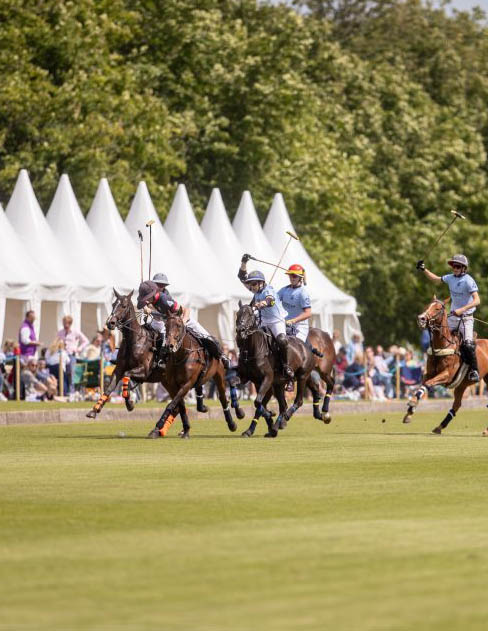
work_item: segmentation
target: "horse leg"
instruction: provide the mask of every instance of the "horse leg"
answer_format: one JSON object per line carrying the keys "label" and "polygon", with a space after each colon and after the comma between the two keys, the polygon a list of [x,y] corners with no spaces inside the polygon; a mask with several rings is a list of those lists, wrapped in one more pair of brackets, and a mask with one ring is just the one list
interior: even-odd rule
{"label": "horse leg", "polygon": [[[283,417],[280,424],[280,429],[284,429],[287,425],[287,421],[289,421],[295,412],[302,406],[304,397],[305,387],[308,378],[302,375],[297,380],[297,391],[295,399],[293,404],[284,412]],[[276,428],[276,422],[275,425]]]}
{"label": "horse leg", "polygon": [[335,377],[333,373],[330,374],[325,377],[326,387],[326,393],[324,396],[321,418],[325,424],[329,424],[331,421],[331,416],[329,410],[330,401],[335,383]]}
{"label": "horse leg", "polygon": [[174,422],[178,412],[180,403],[181,403],[186,395],[193,386],[195,382],[195,375],[192,375],[179,389],[168,405],[167,405],[160,418],[156,424],[154,429],[148,434],[147,438],[151,438],[156,439],[156,438],[165,437],[170,427]]}
{"label": "horse leg", "polygon": [[122,391],[121,393],[124,400],[127,411],[132,412],[135,406],[135,402],[131,400],[129,388],[130,378],[131,377],[125,376],[122,379]]}
{"label": "horse leg", "polygon": [[[276,420],[273,426],[273,431],[275,436],[279,430],[285,428],[287,424],[285,418],[287,407],[286,397],[285,394],[285,390],[283,386],[278,385],[274,387],[274,393],[279,405],[279,415]],[[270,432],[271,437],[274,437],[272,433]]]}
{"label": "horse leg", "polygon": [[464,393],[468,385],[469,385],[467,381],[463,381],[459,386],[455,388],[454,393],[454,402],[452,407],[447,414],[439,426],[435,427],[431,432],[438,435],[442,434],[442,430],[446,429],[449,424],[452,420],[461,406]]}
{"label": "horse leg", "polygon": [[234,420],[233,420],[231,411],[229,407],[229,402],[226,395],[225,386],[225,382],[223,374],[223,366],[221,369],[219,365],[219,370],[215,373],[214,378],[217,387],[219,398],[224,414],[225,419],[229,429],[231,432],[235,432],[237,430],[237,426]]}
{"label": "horse leg", "polygon": [[230,387],[231,407],[234,408],[237,418],[241,420],[245,417],[245,411],[241,408],[240,408],[237,396],[237,390],[236,386],[231,384]]}
{"label": "horse leg", "polygon": [[115,389],[119,382],[124,372],[116,369],[112,375],[112,376],[108,386],[106,392],[102,392],[98,400],[86,415],[87,418],[96,418],[96,415],[100,413],[105,404],[109,399],[112,393]]}
{"label": "horse leg", "polygon": [[[313,417],[318,420],[322,421],[322,416],[319,409],[320,405],[321,399],[319,388],[319,380],[316,375],[319,373],[313,370],[307,382],[307,386],[308,386],[312,393],[313,399]],[[324,401],[325,404],[325,398]]]}
{"label": "horse leg", "polygon": [[208,412],[208,408],[204,403],[203,387],[204,386],[200,385],[195,387],[197,410],[199,412],[204,413]]}
{"label": "horse leg", "polygon": [[449,372],[446,370],[431,378],[424,378],[423,383],[415,393],[413,400],[409,400],[407,404],[407,411],[403,419],[403,423],[411,423],[411,418],[415,412],[417,406],[421,399],[422,398],[427,395],[428,390],[427,389],[435,385],[448,383],[449,377]]}
{"label": "horse leg", "polygon": [[185,439],[190,439],[190,425],[186,408],[184,401],[179,404],[179,411],[183,426],[182,430],[179,434],[180,438]]}
{"label": "horse leg", "polygon": [[[251,422],[249,428],[242,433],[241,436],[246,437],[251,437],[254,433],[259,419],[261,415],[260,410],[256,409],[255,412],[254,417]],[[272,391],[270,389],[263,399],[263,407],[265,408],[268,402],[271,397]],[[271,423],[271,418],[267,419],[268,429]]]}

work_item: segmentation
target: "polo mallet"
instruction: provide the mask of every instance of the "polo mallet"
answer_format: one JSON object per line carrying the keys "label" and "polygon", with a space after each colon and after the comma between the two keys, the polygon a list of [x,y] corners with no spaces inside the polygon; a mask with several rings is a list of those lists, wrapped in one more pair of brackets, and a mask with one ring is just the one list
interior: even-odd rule
{"label": "polo mallet", "polygon": [[138,230],[138,235],[140,242],[140,249],[141,269],[141,284],[143,281],[143,244],[142,246],[143,240],[143,236],[140,230]]}
{"label": "polo mallet", "polygon": [[441,239],[447,232],[458,218],[464,220],[467,218],[454,209],[450,211],[454,216],[454,217],[447,227],[436,240],[433,244],[429,250],[425,255],[423,260],[426,260],[433,250],[437,245]]}
{"label": "polo mallet", "polygon": [[299,238],[295,234],[290,231],[286,231],[286,234],[290,236],[289,237],[288,241],[278,262],[278,263],[275,267],[275,269],[269,282],[269,284],[271,284],[278,268],[283,269],[280,265],[290,244],[293,238],[299,242]]}
{"label": "polo mallet", "polygon": [[249,259],[258,262],[275,267],[282,270],[287,271],[287,268],[277,265],[274,263],[262,260],[252,256],[249,256]]}
{"label": "polo mallet", "polygon": [[149,227],[150,234],[150,238],[149,259],[149,279],[151,279],[151,272],[152,252],[152,226],[155,222],[155,220],[151,219],[146,222],[146,227]]}

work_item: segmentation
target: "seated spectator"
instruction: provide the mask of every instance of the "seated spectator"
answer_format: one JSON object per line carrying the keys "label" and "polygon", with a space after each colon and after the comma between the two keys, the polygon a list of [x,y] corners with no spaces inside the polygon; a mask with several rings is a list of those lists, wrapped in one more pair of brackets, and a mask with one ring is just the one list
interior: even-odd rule
{"label": "seated spectator", "polygon": [[366,362],[366,377],[369,377],[370,383],[366,382],[368,389],[367,396],[371,395],[372,400],[385,400],[385,389],[381,379],[380,380],[380,375],[375,363],[375,357],[373,347],[367,347],[365,352]]}
{"label": "seated spectator", "polygon": [[344,388],[349,389],[358,390],[364,386],[364,376],[365,368],[363,362],[363,357],[362,353],[355,353],[354,361],[347,366],[345,370],[343,384]]}
{"label": "seated spectator", "polygon": [[102,346],[103,338],[101,333],[97,333],[92,340],[90,344],[86,346],[82,354],[83,358],[89,360],[93,360],[100,359]]}
{"label": "seated spectator", "polygon": [[374,364],[377,371],[377,377],[379,382],[384,388],[386,397],[389,399],[393,398],[394,394],[393,381],[393,375],[390,371],[389,366],[384,356],[384,352],[382,346],[378,345],[375,352],[374,359]]}
{"label": "seated spectator", "polygon": [[62,364],[64,373],[63,378],[64,394],[68,394],[69,390],[69,382],[68,367],[71,359],[65,349],[64,341],[57,336],[53,342],[47,350],[45,356],[46,364],[51,375],[55,376],[58,383],[59,381],[59,372],[60,360]]}
{"label": "seated spectator", "polygon": [[20,348],[18,344],[15,340],[11,339],[7,339],[4,341],[3,352],[6,359],[9,359],[20,353]]}
{"label": "seated spectator", "polygon": [[346,352],[348,363],[350,364],[354,362],[357,355],[360,354],[362,355],[364,351],[363,344],[361,340],[361,335],[358,333],[354,333],[351,340],[346,346]]}
{"label": "seated spectator", "polygon": [[335,361],[335,365],[336,373],[343,374],[348,366],[347,356],[345,347],[341,346],[337,352]]}
{"label": "seated spectator", "polygon": [[44,359],[39,359],[37,366],[36,378],[47,387],[48,391],[48,398],[52,398],[57,392],[58,385],[58,381],[56,377],[50,373],[48,368]]}
{"label": "seated spectator", "polygon": [[29,358],[26,365],[21,372],[21,384],[25,393],[24,397],[26,401],[41,401],[46,399],[48,395],[48,390],[47,386],[40,382],[36,377],[37,367],[37,360],[33,358]]}
{"label": "seated spectator", "polygon": [[102,350],[104,357],[107,361],[111,361],[115,354],[116,359],[116,351],[115,338],[113,334],[109,329],[105,327],[101,332],[102,338]]}

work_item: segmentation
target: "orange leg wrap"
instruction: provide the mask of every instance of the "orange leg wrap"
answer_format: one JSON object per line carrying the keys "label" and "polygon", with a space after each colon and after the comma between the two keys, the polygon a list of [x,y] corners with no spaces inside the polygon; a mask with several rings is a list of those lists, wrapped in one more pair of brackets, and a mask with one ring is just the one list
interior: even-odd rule
{"label": "orange leg wrap", "polygon": [[129,385],[130,379],[129,377],[123,377],[122,380],[122,397],[124,398],[128,398],[129,396],[128,383]]}
{"label": "orange leg wrap", "polygon": [[98,413],[99,413],[104,404],[110,399],[110,395],[102,394],[102,395],[94,406],[94,410]]}
{"label": "orange leg wrap", "polygon": [[162,437],[165,437],[170,427],[174,422],[175,421],[175,417],[171,415],[166,419],[166,420],[162,428],[159,430]]}

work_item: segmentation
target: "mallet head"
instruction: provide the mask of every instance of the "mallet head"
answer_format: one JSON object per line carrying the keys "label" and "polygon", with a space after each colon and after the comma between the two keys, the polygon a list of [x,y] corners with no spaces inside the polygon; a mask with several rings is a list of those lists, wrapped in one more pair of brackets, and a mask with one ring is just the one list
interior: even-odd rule
{"label": "mallet head", "polygon": [[141,231],[140,230],[136,231],[138,232],[138,236],[141,242],[142,240],[143,242],[143,236]]}
{"label": "mallet head", "polygon": [[146,222],[146,227],[148,227],[152,226],[155,222],[155,220],[151,219]]}
{"label": "mallet head", "polygon": [[299,240],[299,237],[290,231],[286,231],[286,235],[287,234],[292,238],[297,239],[295,240]]}
{"label": "mallet head", "polygon": [[451,210],[450,212],[457,218],[459,218],[465,220],[466,218],[466,217],[462,215],[462,214],[455,210]]}

